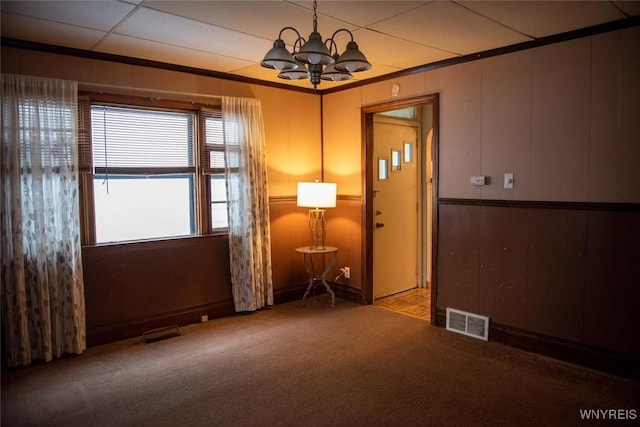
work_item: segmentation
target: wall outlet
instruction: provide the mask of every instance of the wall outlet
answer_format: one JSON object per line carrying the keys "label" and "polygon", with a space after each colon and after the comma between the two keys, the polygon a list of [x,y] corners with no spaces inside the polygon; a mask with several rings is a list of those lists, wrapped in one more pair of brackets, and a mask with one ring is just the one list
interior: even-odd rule
{"label": "wall outlet", "polygon": [[208,315],[202,315],[200,319],[202,323],[207,322],[208,320]]}
{"label": "wall outlet", "polygon": [[345,267],[343,268],[344,276],[347,279],[351,278],[350,277],[350,267]]}
{"label": "wall outlet", "polygon": [[483,186],[487,184],[487,180],[485,176],[472,176],[470,182],[471,180],[471,185],[476,186]]}

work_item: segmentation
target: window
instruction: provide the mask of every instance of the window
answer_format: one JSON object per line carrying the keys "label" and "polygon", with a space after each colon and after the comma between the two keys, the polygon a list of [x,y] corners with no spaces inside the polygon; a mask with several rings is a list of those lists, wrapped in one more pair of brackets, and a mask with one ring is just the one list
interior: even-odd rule
{"label": "window", "polygon": [[212,230],[225,229],[228,227],[226,193],[226,182],[223,174],[215,174],[210,176],[210,183],[211,215]]}
{"label": "window", "polygon": [[201,116],[204,121],[204,129],[205,138],[202,155],[203,163],[203,172],[209,175],[210,203],[210,217],[211,231],[228,228],[227,215],[225,169],[225,147],[224,142],[222,117],[220,111],[205,110]]}
{"label": "window", "polygon": [[417,108],[414,106],[410,107],[407,107],[395,110],[380,112],[379,115],[381,115],[406,119],[416,119],[417,115]]}
{"label": "window", "polygon": [[80,161],[84,163],[82,185],[84,233],[83,243],[87,244],[131,241],[223,232],[227,230],[224,149],[221,114],[219,110],[181,109],[144,105],[123,104],[91,100],[79,108],[86,110],[78,116],[85,122],[80,125]]}
{"label": "window", "polygon": [[[208,187],[209,185],[210,218],[211,232],[228,229],[227,210],[227,191],[225,165],[228,164],[229,172],[232,173],[237,170],[239,162],[237,135],[237,122],[227,120],[225,129],[223,126],[222,115],[220,110],[203,110],[200,118],[204,124],[204,141],[201,152],[202,166],[202,173],[209,175]],[[227,138],[225,143],[225,133]]]}

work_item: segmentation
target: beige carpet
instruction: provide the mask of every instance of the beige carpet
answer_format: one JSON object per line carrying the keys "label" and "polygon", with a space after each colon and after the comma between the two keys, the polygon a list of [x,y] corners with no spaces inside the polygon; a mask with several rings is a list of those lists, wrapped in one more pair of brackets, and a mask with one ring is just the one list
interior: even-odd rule
{"label": "beige carpet", "polygon": [[425,321],[372,306],[363,306],[338,300],[335,308],[330,308],[328,298],[320,297],[305,310],[300,302],[288,303],[250,315],[239,315],[183,328],[182,336],[149,344],[130,340],[89,349],[82,355],[22,369],[2,371],[2,427],[57,426],[503,426],[627,425],[626,421],[605,422],[580,421],[580,409],[640,411],[640,384],[541,357],[491,342],[487,343],[430,326]]}

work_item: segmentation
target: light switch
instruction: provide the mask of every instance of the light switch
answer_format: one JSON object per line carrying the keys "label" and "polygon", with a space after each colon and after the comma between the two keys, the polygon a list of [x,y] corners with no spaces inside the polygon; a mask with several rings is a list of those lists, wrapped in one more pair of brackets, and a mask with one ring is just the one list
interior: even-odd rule
{"label": "light switch", "polygon": [[514,187],[514,174],[512,173],[505,173],[504,176],[504,188],[507,189],[513,189]]}

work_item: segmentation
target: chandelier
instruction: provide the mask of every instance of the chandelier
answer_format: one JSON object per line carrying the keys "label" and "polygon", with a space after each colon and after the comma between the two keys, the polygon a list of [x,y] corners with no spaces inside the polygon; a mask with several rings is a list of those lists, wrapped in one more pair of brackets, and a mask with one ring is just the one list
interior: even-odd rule
{"label": "chandelier", "polygon": [[[338,81],[348,80],[353,77],[351,73],[368,70],[372,67],[354,40],[351,31],[342,28],[335,31],[332,36],[323,42],[321,34],[317,30],[317,1],[313,1],[313,31],[309,36],[308,40],[304,39],[294,27],[285,27],[281,29],[278,37],[274,42],[273,46],[266,54],[261,63],[262,67],[279,70],[278,78],[293,80],[300,80],[309,78],[315,89],[321,80]],[[340,56],[334,37],[341,32],[347,32],[351,39],[347,44],[345,51]],[[297,36],[291,54],[286,48],[282,36],[285,30],[292,30]]]}

